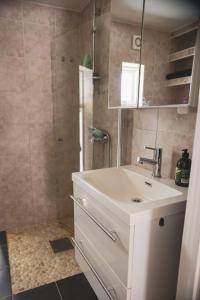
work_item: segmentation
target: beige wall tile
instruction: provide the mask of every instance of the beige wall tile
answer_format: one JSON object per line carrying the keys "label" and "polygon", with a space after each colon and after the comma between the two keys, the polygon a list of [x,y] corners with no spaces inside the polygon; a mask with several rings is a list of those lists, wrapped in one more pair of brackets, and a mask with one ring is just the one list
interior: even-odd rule
{"label": "beige wall tile", "polygon": [[[60,35],[57,35],[55,38],[55,56],[61,61],[63,61],[67,63],[77,63],[77,62],[79,58],[78,56],[79,52],[78,45],[79,47],[79,28],[78,28],[66,32]],[[62,58],[62,60],[59,59]]]}
{"label": "beige wall tile", "polygon": [[122,110],[122,127],[121,134],[122,138],[121,142],[122,146],[121,163],[123,165],[127,165],[131,164],[132,150],[132,145],[133,127],[133,111],[130,109],[126,109]]}
{"label": "beige wall tile", "polygon": [[62,35],[68,31],[74,30],[75,29],[79,27],[81,21],[81,17],[79,13],[66,11],[66,10],[57,9],[55,10],[56,22],[56,36]]}
{"label": "beige wall tile", "polygon": [[43,25],[25,22],[24,25],[24,44],[25,42],[24,48],[25,52],[25,56],[30,56],[34,58],[45,59],[50,60],[51,58],[51,45],[53,37],[52,35],[52,31],[51,27]]}
{"label": "beige wall tile", "polygon": [[134,124],[134,128],[146,130],[156,130],[157,128],[157,113],[158,115],[157,109],[136,109],[138,110],[134,110],[133,115]]}
{"label": "beige wall tile", "polygon": [[167,131],[169,132],[182,134],[189,135],[193,135],[195,129],[196,121],[196,111],[191,111],[187,114],[183,115],[177,114],[177,109],[175,108],[170,108],[166,109],[162,108],[164,109],[159,109],[159,113],[158,126],[160,131]]}
{"label": "beige wall tile", "polygon": [[[132,162],[133,164],[137,164],[137,157],[139,156],[146,157],[151,159],[153,158],[153,154],[152,151],[145,149],[144,150],[144,146],[155,147],[156,139],[156,131],[143,130],[134,128],[133,130],[132,147]],[[143,164],[142,167],[151,170],[152,168],[153,167],[146,164]]]}
{"label": "beige wall tile", "polygon": [[52,93],[38,91],[37,93],[37,97],[36,98],[34,90],[30,89],[28,89],[26,95],[27,93],[27,99],[26,97],[27,105],[27,111],[28,111],[26,115],[28,118],[27,123],[32,124],[49,124],[49,126],[52,126],[53,120],[53,97]]}
{"label": "beige wall tile", "polygon": [[29,108],[29,101],[27,97],[27,94],[22,92],[0,92],[0,123],[5,124],[9,123],[14,124],[22,123],[23,124],[28,122],[29,120],[29,114],[28,116]]}
{"label": "beige wall tile", "polygon": [[30,22],[38,24],[50,26],[50,25],[54,24],[54,14],[55,10],[53,8],[37,4],[33,3],[29,3],[24,1],[23,4],[23,13],[24,21],[27,22],[27,21]]}
{"label": "beige wall tile", "polygon": [[1,0],[0,5],[0,17],[16,20],[21,20],[22,18],[22,2],[20,1],[14,0],[16,1],[10,0]]}
{"label": "beige wall tile", "polygon": [[193,134],[189,135],[182,134],[178,133],[171,133],[168,131],[159,131],[158,133],[157,146],[163,148],[163,152],[162,171],[162,175],[165,177],[169,177],[174,178],[175,170],[177,161],[181,156],[181,150],[187,148],[189,151],[191,156],[192,152],[193,146],[193,138],[194,138]]}
{"label": "beige wall tile", "polygon": [[38,92],[51,93],[52,91],[52,65],[51,60],[46,60],[38,58],[37,59],[33,57],[26,57],[25,60],[25,72],[24,70],[25,76],[26,88],[29,89],[31,88],[34,95]]}
{"label": "beige wall tile", "polygon": [[[34,222],[34,218],[35,212],[32,206],[32,195],[31,174],[31,170],[29,153],[28,132],[24,125],[18,124],[6,124],[0,128],[0,163],[1,167],[0,172],[0,189],[1,191],[0,196],[1,206],[5,220],[3,228],[9,228],[13,226],[22,226]],[[24,215],[22,219],[22,214]]]}
{"label": "beige wall tile", "polygon": [[0,72],[0,91],[7,92],[20,92],[24,90],[25,86],[25,82],[24,63],[24,59],[18,57],[0,56],[0,67],[1,65]]}
{"label": "beige wall tile", "polygon": [[21,21],[15,21],[13,20],[0,18],[0,41],[1,45],[0,50],[0,55],[5,55],[18,57],[22,57],[23,55],[23,25]]}
{"label": "beige wall tile", "polygon": [[23,153],[23,151],[26,151],[28,143],[28,130],[25,124],[17,124],[7,123],[9,124],[3,123],[5,124],[0,124],[0,151],[1,155],[13,155],[19,153]]}

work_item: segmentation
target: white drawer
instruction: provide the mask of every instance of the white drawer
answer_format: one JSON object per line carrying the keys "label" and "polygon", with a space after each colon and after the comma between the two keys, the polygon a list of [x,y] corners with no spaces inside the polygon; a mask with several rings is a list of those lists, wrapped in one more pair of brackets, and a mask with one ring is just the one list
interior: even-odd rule
{"label": "white drawer", "polygon": [[84,273],[90,284],[94,290],[99,300],[130,300],[131,290],[125,288],[116,275],[107,264],[102,257],[96,250],[83,233],[81,229],[75,226],[75,240],[77,247],[75,245],[75,253],[76,259],[81,269]]}
{"label": "white drawer", "polygon": [[[129,233],[130,235],[129,227],[118,219],[117,219],[109,212],[100,205],[99,206],[99,202],[85,193],[80,193],[80,189],[79,192],[75,197],[74,212],[75,225],[78,225],[99,253],[101,253],[108,264],[117,275],[124,285],[128,287],[128,280],[129,246]],[[111,235],[110,237],[109,232]],[[112,236],[114,239],[113,241]]]}

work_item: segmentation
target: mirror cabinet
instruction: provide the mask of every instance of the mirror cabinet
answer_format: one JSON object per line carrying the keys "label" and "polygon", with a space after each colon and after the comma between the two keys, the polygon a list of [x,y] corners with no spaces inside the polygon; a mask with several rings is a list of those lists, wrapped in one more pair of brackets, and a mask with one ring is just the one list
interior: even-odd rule
{"label": "mirror cabinet", "polygon": [[111,19],[110,42],[109,65],[109,81],[108,85],[109,93],[109,108],[138,108],[169,106],[195,106],[198,95],[198,89],[200,73],[200,65],[199,58],[197,54],[200,53],[200,33],[199,26],[200,10],[196,3],[192,1],[166,0],[144,0],[131,1],[111,0]]}

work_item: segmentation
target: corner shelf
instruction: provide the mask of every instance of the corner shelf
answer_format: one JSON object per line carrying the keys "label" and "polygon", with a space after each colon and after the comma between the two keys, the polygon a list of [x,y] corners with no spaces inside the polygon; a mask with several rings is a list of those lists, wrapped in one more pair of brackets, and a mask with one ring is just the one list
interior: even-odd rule
{"label": "corner shelf", "polygon": [[177,52],[171,53],[168,58],[168,62],[173,62],[185,59],[191,57],[195,55],[195,47],[191,47]]}
{"label": "corner shelf", "polygon": [[192,78],[192,76],[186,76],[188,77],[184,77],[168,80],[167,81],[167,87],[170,87],[184,85],[191,84]]}

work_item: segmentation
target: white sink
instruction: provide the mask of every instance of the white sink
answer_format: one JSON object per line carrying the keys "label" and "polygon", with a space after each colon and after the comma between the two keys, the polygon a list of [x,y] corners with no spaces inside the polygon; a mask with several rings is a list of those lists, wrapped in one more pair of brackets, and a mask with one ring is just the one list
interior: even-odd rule
{"label": "white sink", "polygon": [[187,188],[179,187],[175,185],[174,180],[161,178],[153,178],[151,172],[136,166],[124,166],[126,167],[115,168],[117,167],[73,173],[72,177],[74,184],[74,190],[78,184],[93,197],[99,199],[103,205],[120,217],[126,222],[132,224],[141,217],[150,218],[156,215],[160,216],[163,207],[165,207],[165,213],[172,213],[175,202],[177,205],[177,212],[181,206],[184,211],[187,198]]}
{"label": "white sink", "polygon": [[95,188],[109,197],[115,200],[120,201],[131,201],[137,203],[150,201],[154,201],[163,199],[178,196],[182,194],[179,190],[172,188],[165,184],[161,183],[157,181],[144,176],[129,169],[125,168],[112,168],[108,169],[103,169],[92,171],[83,175],[83,179]]}

